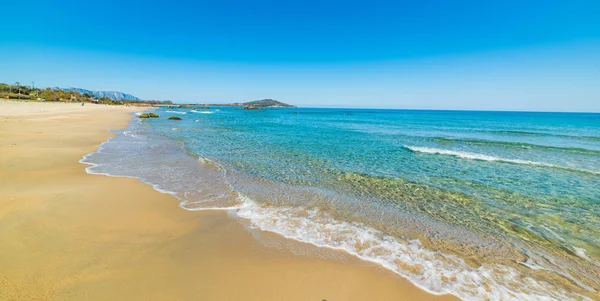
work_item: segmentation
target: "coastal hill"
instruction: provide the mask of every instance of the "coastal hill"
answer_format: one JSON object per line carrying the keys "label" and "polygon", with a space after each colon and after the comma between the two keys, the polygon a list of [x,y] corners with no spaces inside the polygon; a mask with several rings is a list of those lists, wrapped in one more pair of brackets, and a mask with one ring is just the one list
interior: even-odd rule
{"label": "coastal hill", "polygon": [[93,91],[80,88],[76,88],[70,87],[72,88],[56,88],[67,92],[74,91],[78,92],[81,94],[87,94],[92,95],[96,98],[107,98],[113,100],[129,100],[127,101],[136,100],[140,100],[139,98],[132,95],[121,92],[115,91]]}
{"label": "coastal hill", "polygon": [[179,106],[186,107],[204,106],[209,107],[218,106],[239,107],[243,107],[253,109],[276,108],[296,108],[296,106],[284,103],[276,100],[270,99],[261,99],[263,100],[258,100],[241,103],[213,103],[193,104],[189,104],[181,105]]}
{"label": "coastal hill", "polygon": [[276,100],[270,99],[265,99],[261,100],[258,100],[247,102],[240,105],[246,106],[263,107],[269,107],[290,108],[294,108],[295,106],[284,103]]}

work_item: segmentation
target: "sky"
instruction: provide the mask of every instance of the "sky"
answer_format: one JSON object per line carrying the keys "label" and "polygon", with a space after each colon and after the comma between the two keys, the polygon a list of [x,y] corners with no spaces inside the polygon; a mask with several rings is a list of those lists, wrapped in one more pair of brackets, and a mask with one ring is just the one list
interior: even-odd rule
{"label": "sky", "polygon": [[145,1],[113,0],[97,1],[33,0],[26,3],[15,1],[2,4],[0,44],[0,82],[33,84],[39,87],[76,87],[94,90],[116,90],[147,99],[169,100],[184,103],[225,103],[270,98],[300,106],[435,109],[567,111],[600,111],[600,1],[512,1],[312,1]]}

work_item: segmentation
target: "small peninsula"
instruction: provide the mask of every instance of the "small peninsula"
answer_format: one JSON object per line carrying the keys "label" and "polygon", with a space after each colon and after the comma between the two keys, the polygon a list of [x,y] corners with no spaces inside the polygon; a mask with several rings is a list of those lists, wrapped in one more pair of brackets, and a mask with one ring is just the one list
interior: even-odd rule
{"label": "small peninsula", "polygon": [[295,106],[271,99],[261,99],[263,100],[258,100],[247,102],[239,105],[247,106],[260,107],[267,108],[265,107],[282,108],[293,108],[297,107]]}

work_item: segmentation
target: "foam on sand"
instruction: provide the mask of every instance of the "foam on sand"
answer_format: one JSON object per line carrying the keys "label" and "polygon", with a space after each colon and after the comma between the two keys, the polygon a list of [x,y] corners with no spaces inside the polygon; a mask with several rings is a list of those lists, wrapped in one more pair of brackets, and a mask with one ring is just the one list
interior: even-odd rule
{"label": "foam on sand", "polygon": [[514,268],[498,264],[485,264],[477,268],[472,267],[458,257],[428,250],[417,240],[405,240],[391,236],[360,223],[335,220],[325,213],[315,209],[308,210],[300,207],[280,207],[260,206],[248,198],[241,196],[244,204],[233,213],[239,217],[249,219],[252,227],[265,231],[277,233],[287,238],[321,247],[344,251],[363,260],[375,263],[408,279],[416,285],[433,294],[452,294],[467,300],[590,300],[583,296],[570,293],[544,282],[538,281],[525,275]]}
{"label": "foam on sand", "polygon": [[[485,264],[478,267],[472,267],[459,257],[429,250],[422,245],[419,240],[411,240],[389,235],[361,223],[335,219],[327,213],[316,209],[307,209],[300,206],[271,206],[257,203],[234,189],[228,182],[227,170],[214,161],[204,157],[194,158],[185,153],[179,144],[151,131],[146,131],[144,126],[133,122],[129,129],[117,132],[117,136],[103,143],[96,152],[87,155],[79,162],[91,165],[86,170],[90,173],[136,178],[162,192],[170,194],[180,200],[180,207],[187,210],[226,210],[233,215],[248,220],[251,227],[279,234],[287,238],[321,247],[342,251],[366,261],[375,263],[409,280],[426,291],[436,294],[452,294],[467,300],[579,300],[587,298],[535,279],[515,268],[498,264]],[[140,163],[148,161],[153,163],[148,165]],[[530,267],[536,262],[528,262]],[[198,160],[203,164],[195,164]]]}

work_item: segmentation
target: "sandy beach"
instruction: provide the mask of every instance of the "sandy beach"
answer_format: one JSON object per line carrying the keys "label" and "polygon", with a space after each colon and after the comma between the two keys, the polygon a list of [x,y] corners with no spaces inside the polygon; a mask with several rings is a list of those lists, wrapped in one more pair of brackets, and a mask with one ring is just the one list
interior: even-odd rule
{"label": "sandy beach", "polygon": [[287,240],[277,235],[250,231],[238,220],[230,217],[223,211],[185,211],[178,207],[178,201],[169,195],[160,193],[135,179],[88,175],[79,160],[111,136],[109,129],[123,128],[139,108],[114,106],[0,101],[0,246],[0,300],[330,300],[457,300],[451,296],[434,296],[419,289],[406,280],[382,268],[341,253]]}

